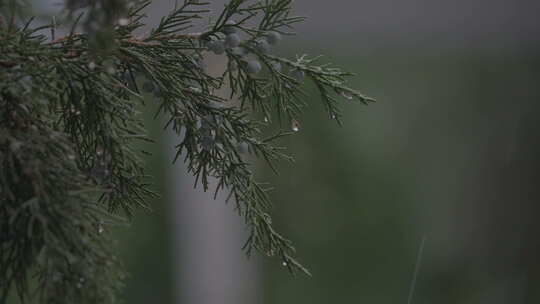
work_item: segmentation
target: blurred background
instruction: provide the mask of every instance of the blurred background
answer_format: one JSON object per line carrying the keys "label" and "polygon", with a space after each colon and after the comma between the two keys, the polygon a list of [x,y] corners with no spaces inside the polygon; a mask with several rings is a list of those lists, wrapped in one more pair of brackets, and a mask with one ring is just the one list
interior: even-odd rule
{"label": "blurred background", "polygon": [[[265,166],[259,166],[259,176],[275,184],[273,214],[276,227],[295,242],[300,260],[312,271],[313,277],[291,277],[277,261],[260,258],[246,259],[241,250],[245,235],[241,221],[226,204],[192,189],[193,179],[184,173],[184,167],[170,165],[172,147],[178,139],[162,133],[162,123],[147,117],[153,137],[160,138],[148,165],[162,198],[153,202],[153,213],[139,213],[130,229],[118,231],[120,250],[131,275],[124,292],[126,303],[225,304],[407,303],[421,239],[426,238],[412,303],[540,303],[539,195],[540,115],[540,46],[539,1],[529,0],[401,0],[351,0],[331,1],[295,0],[297,14],[310,17],[298,30],[299,36],[285,39],[275,52],[292,57],[298,53],[325,54],[326,60],[357,74],[350,84],[379,101],[367,107],[344,100],[344,127],[339,127],[328,119],[313,89],[311,105],[303,117],[301,132],[283,142],[296,158],[296,165],[281,164],[279,177],[272,174]],[[152,22],[172,8],[174,1],[155,0],[148,13]],[[226,1],[210,1],[217,12]],[[219,57],[210,60],[219,66]]]}

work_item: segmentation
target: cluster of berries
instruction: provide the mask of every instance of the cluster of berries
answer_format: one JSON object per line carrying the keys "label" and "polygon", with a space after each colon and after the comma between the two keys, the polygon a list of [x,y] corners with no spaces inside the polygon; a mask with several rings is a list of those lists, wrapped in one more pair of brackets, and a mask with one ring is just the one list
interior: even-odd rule
{"label": "cluster of berries", "polygon": [[[233,21],[229,20],[225,24],[222,29],[223,36],[214,40],[206,41],[205,45],[208,50],[214,54],[221,55],[228,51],[235,56],[240,56],[245,64],[245,70],[250,74],[258,74],[262,69],[262,65],[258,60],[249,56],[250,54],[248,50],[241,46],[242,40],[238,31],[238,25]],[[250,47],[257,50],[259,53],[268,54],[271,52],[271,48],[281,42],[282,36],[279,32],[274,31],[270,31],[255,41],[250,42]],[[300,70],[291,70],[291,76],[298,80],[302,80],[304,77],[304,72]],[[277,62],[271,62],[272,69],[278,72],[280,72],[282,68],[281,63]],[[233,63],[230,67],[236,67]]]}
{"label": "cluster of berries", "polygon": [[201,141],[200,143],[203,150],[208,151],[212,150],[215,144],[215,132],[214,127],[219,123],[219,118],[217,118],[213,115],[206,115],[201,121],[201,125],[199,129],[201,133]]}

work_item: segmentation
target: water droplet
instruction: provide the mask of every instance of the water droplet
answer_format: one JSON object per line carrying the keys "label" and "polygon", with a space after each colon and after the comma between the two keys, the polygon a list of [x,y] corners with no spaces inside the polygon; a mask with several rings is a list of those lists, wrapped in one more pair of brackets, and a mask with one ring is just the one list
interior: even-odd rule
{"label": "water droplet", "polygon": [[198,87],[193,87],[193,86],[189,88],[195,93],[201,93],[202,91],[202,89]]}
{"label": "water droplet", "polygon": [[341,95],[345,98],[349,100],[352,100],[353,99],[353,95],[351,93],[344,91],[340,93],[342,94]]}
{"label": "water droplet", "polygon": [[96,67],[97,66],[95,62],[91,61],[93,62],[91,62],[88,64],[88,68],[91,70],[94,70]]}
{"label": "water droplet", "polygon": [[332,119],[336,119],[337,118],[335,114],[332,114],[331,117]]}
{"label": "water droplet", "polygon": [[215,109],[219,109],[224,107],[224,104],[222,102],[210,101],[209,103],[208,101],[208,106],[211,108]]}
{"label": "water droplet", "polygon": [[78,116],[79,115],[82,113],[74,107],[72,107],[70,111],[72,113]]}
{"label": "water droplet", "polygon": [[298,121],[294,120],[292,120],[291,125],[291,127],[292,131],[297,132],[300,130],[300,125]]}
{"label": "water droplet", "polygon": [[285,267],[289,266],[288,265],[288,263],[284,261],[283,260],[282,265]]}
{"label": "water droplet", "polygon": [[129,24],[129,20],[126,18],[121,18],[118,20],[118,24],[121,26],[125,26]]}
{"label": "water droplet", "polygon": [[269,121],[268,117],[265,116],[264,118],[264,122],[268,123]]}

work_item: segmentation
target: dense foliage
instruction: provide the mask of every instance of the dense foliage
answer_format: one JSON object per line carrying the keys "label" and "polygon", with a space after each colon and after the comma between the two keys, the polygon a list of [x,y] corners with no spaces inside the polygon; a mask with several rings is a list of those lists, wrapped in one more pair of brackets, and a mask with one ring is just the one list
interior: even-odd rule
{"label": "dense foliage", "polygon": [[[231,0],[219,15],[211,19],[203,33],[190,33],[190,28],[209,13],[206,3],[191,0],[181,3],[144,37],[135,34],[144,24],[144,10],[150,1],[70,1],[66,2],[66,18],[59,18],[44,26],[34,26],[21,1],[0,1],[0,285],[0,303],[14,287],[22,300],[35,296],[42,303],[111,303],[115,301],[116,290],[122,286],[123,274],[107,233],[107,226],[124,222],[131,217],[135,208],[147,208],[147,199],[154,194],[145,175],[139,141],[149,141],[138,112],[150,95],[160,104],[157,116],[166,117],[168,127],[179,134],[176,159],[182,159],[205,190],[210,189],[210,178],[216,179],[215,192],[227,191],[239,215],[243,217],[250,233],[244,249],[248,255],[254,250],[276,257],[291,271],[307,271],[295,258],[292,243],[274,230],[268,211],[270,207],[266,185],[254,179],[252,170],[244,154],[250,153],[265,160],[273,168],[277,160],[292,160],[274,140],[292,133],[284,130],[268,138],[261,135],[274,119],[298,132],[301,111],[308,105],[301,85],[308,79],[317,87],[330,118],[340,122],[339,101],[354,99],[366,104],[372,100],[346,85],[345,78],[351,74],[320,63],[318,57],[299,56],[295,59],[288,59],[272,53],[272,46],[292,35],[292,26],[304,19],[291,15],[291,0]],[[206,71],[205,57],[208,52],[226,56],[228,65],[220,76],[212,76]],[[227,96],[219,92],[224,88],[229,88]],[[35,290],[28,284],[35,279]]]}

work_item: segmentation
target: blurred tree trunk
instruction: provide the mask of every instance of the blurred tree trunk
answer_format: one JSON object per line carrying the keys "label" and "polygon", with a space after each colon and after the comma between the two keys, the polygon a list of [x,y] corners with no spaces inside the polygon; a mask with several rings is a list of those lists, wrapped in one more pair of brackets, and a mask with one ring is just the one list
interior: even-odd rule
{"label": "blurred tree trunk", "polygon": [[[241,219],[232,209],[233,203],[225,205],[226,193],[221,193],[215,201],[211,191],[204,193],[201,189],[193,190],[194,178],[186,173],[186,168],[182,165],[177,165],[171,168],[168,180],[173,213],[170,218],[173,223],[174,249],[176,280],[176,303],[189,304],[214,303],[227,304],[258,303],[257,297],[258,285],[256,265],[255,261],[247,259],[241,249],[246,237]],[[176,142],[175,138],[171,137],[171,146]]]}
{"label": "blurred tree trunk", "polygon": [[[258,279],[257,266],[255,262],[247,259],[242,251],[242,247],[246,238],[243,227],[242,219],[233,211],[234,202],[225,205],[226,192],[220,195],[214,201],[212,188],[208,193],[204,193],[201,188],[194,189],[194,177],[188,174],[181,157],[176,165],[167,166],[167,186],[168,196],[173,211],[169,218],[172,227],[175,273],[175,291],[176,303],[189,304],[217,303],[228,304],[257,303]],[[154,0],[149,9],[149,24],[157,23],[161,17],[169,12],[174,6],[175,0]],[[165,161],[168,162],[173,159],[175,151],[173,147],[181,141],[174,133],[168,132],[168,145],[165,151],[170,151]],[[219,69],[220,61],[214,58],[207,65],[211,72]],[[194,33],[201,29],[193,28]]]}
{"label": "blurred tree trunk", "polygon": [[[258,274],[256,268],[256,260],[247,260],[242,248],[248,236],[244,228],[243,218],[233,211],[234,201],[225,203],[228,192],[221,192],[214,201],[214,189],[211,185],[209,191],[205,193],[200,186],[194,190],[195,179],[181,162],[181,156],[177,165],[170,167],[168,182],[173,213],[171,218],[175,245],[176,269],[177,303],[188,304],[214,303],[227,304],[244,304],[258,303],[257,297],[258,291]],[[223,60],[217,56],[210,56],[205,58],[208,68],[208,73],[218,75],[225,66]],[[180,140],[177,135],[169,134],[171,153],[169,159],[173,159],[176,150],[172,149]],[[218,183],[213,179],[214,184]]]}

